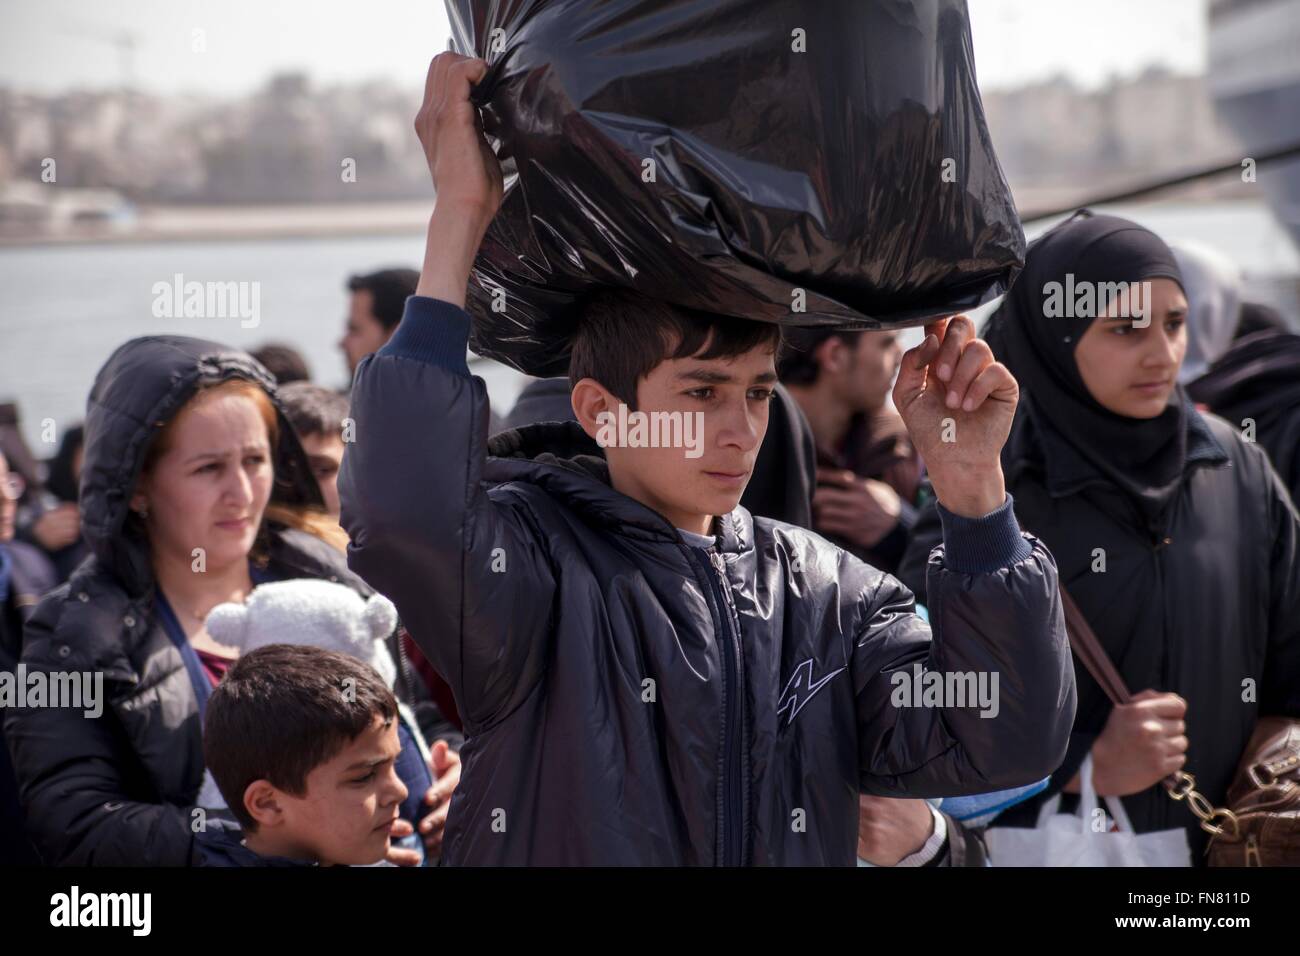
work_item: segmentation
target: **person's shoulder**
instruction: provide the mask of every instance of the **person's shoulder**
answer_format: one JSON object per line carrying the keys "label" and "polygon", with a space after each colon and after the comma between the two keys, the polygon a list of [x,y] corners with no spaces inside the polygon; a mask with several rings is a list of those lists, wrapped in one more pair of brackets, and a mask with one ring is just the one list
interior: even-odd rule
{"label": "person's shoulder", "polygon": [[308,867],[315,865],[308,862],[263,856],[248,848],[243,842],[243,831],[237,822],[209,815],[195,839],[195,859],[199,867],[247,868]]}
{"label": "person's shoulder", "polygon": [[796,553],[814,555],[837,564],[853,556],[814,530],[795,524],[754,514],[751,518],[755,546],[757,550],[766,542],[772,543]]}
{"label": "person's shoulder", "polygon": [[333,544],[306,530],[276,524],[270,532],[272,541],[269,558],[272,569],[288,576],[317,578],[344,584],[366,595],[372,591],[348,566],[346,554]]}
{"label": "person's shoulder", "polygon": [[1210,432],[1223,445],[1234,444],[1241,438],[1241,433],[1237,427],[1217,414],[1207,409],[1197,408],[1195,413]]}
{"label": "person's shoulder", "polygon": [[1270,481],[1272,466],[1266,450],[1254,438],[1253,423],[1248,419],[1237,425],[1207,410],[1198,409],[1196,413],[1204,430],[1212,439],[1211,452],[1219,450],[1236,470],[1237,480],[1255,484]]}
{"label": "person's shoulder", "polygon": [[24,626],[23,661],[30,666],[61,670],[100,669],[110,666],[117,666],[125,652],[125,628],[130,617],[130,599],[118,581],[92,557],[80,566],[69,580],[48,593],[39,601]]}

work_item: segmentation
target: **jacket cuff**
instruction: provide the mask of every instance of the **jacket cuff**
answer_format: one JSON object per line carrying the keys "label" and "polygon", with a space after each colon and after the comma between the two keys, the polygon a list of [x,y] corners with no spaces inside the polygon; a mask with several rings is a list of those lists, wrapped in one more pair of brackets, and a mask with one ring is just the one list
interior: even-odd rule
{"label": "jacket cuff", "polygon": [[378,354],[408,358],[436,365],[450,372],[467,377],[470,375],[466,359],[471,320],[467,313],[458,306],[439,299],[414,295],[406,299],[404,313],[396,331]]}
{"label": "jacket cuff", "polygon": [[1032,548],[1021,532],[1013,510],[1013,497],[1008,493],[1003,505],[991,513],[978,518],[967,518],[948,511],[941,503],[936,502],[942,526],[944,549],[944,565],[950,570],[961,573],[989,573],[1015,564],[1030,556]]}
{"label": "jacket cuff", "polygon": [[947,847],[948,837],[946,818],[932,805],[928,805],[933,818],[933,832],[922,847],[912,854],[901,859],[895,866],[902,867],[923,867],[941,865]]}

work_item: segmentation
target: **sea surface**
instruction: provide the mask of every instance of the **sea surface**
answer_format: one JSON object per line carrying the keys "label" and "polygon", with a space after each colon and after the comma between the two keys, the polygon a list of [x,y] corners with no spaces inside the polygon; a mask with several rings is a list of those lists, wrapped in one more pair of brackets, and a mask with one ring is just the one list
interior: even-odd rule
{"label": "sea surface", "polygon": [[[296,346],[307,359],[315,381],[334,388],[346,384],[346,366],[336,344],[342,332],[348,297],[344,284],[349,275],[390,266],[419,266],[425,238],[421,232],[406,236],[49,245],[0,249],[0,402],[17,401],[26,438],[38,458],[53,453],[41,440],[41,421],[52,418],[59,430],[83,418],[86,398],[96,371],[115,348],[134,336],[164,333],[200,336],[247,349],[275,340]],[[1120,206],[1110,210],[1142,222],[1169,240],[1192,239],[1218,248],[1241,265],[1256,296],[1278,302],[1300,328],[1295,291],[1300,257],[1262,202],[1213,202]],[[155,283],[173,284],[178,273],[185,281],[258,283],[259,324],[252,329],[239,316],[202,318],[155,316]],[[474,357],[471,368],[486,380],[494,409],[505,414],[528,379],[510,368]],[[911,345],[920,335],[910,329],[903,342]],[[1035,223],[1028,230],[1031,237],[1048,224]]]}

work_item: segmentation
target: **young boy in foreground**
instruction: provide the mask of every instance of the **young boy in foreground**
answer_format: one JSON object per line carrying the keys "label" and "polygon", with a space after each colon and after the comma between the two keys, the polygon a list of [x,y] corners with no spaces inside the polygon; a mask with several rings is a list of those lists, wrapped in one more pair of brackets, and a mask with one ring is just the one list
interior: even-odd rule
{"label": "young boy in foreground", "polygon": [[[395,602],[411,633],[453,688],[467,734],[462,777],[452,801],[442,859],[451,864],[854,864],[859,792],[892,797],[957,796],[1039,781],[1062,760],[1074,711],[1074,685],[1052,558],[1041,544],[1018,531],[997,457],[1016,409],[1018,386],[962,317],[932,326],[923,345],[905,355],[893,398],[929,471],[944,516],[945,540],[931,559],[931,625],[916,616],[907,589],[807,530],[752,516],[738,505],[764,434],[779,331],[768,325],[686,311],[634,293],[598,295],[585,310],[572,345],[573,423],[534,426],[487,440],[488,402],[483,380],[469,376],[465,356],[470,320],[463,310],[472,261],[503,192],[500,169],[479,128],[469,93],[487,64],[448,53],[433,60],[416,124],[438,192],[420,284],[392,341],[360,366],[352,394],[356,437],[345,456],[339,487],[352,567]],[[621,403],[636,411],[702,415],[704,437],[698,449],[600,446],[595,439]],[[1000,694],[995,717],[978,705],[899,705],[894,677],[911,678],[914,664],[945,674],[998,675]]]}
{"label": "young boy in foreground", "polygon": [[231,667],[208,701],[204,730],[205,761],[241,829],[211,819],[198,836],[200,866],[369,865],[385,859],[407,790],[394,769],[400,749],[397,703],[376,670],[352,656],[307,645],[276,644],[250,651]]}

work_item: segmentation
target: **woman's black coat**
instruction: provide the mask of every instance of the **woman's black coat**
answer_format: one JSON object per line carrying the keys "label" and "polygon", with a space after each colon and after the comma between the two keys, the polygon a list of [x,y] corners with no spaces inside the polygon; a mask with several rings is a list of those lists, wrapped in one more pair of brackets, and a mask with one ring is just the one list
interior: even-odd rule
{"label": "woman's black coat", "polygon": [[[193,395],[202,381],[244,377],[274,394],[274,382],[247,354],[209,342],[184,337],[152,337],[128,342],[111,357],[98,376],[90,397],[81,492],[83,531],[94,552],[66,583],[45,598],[26,625],[21,659],[27,671],[103,673],[103,715],[88,719],[82,709],[51,707],[12,708],[6,716],[5,736],[14,760],[31,837],[49,864],[183,866],[191,862],[193,830],[192,806],[202,783],[204,767],[197,700],[181,657],[154,613],[154,583],[147,546],[127,508],[150,438]],[[279,578],[309,577],[340,581],[368,596],[372,591],[347,569],[344,554],[308,533],[269,525],[262,545],[268,572]],[[320,504],[319,492],[291,426],[281,411],[273,501],[290,505]]]}
{"label": "woman's black coat", "polygon": [[[1138,530],[1125,501],[1106,484],[1071,480],[1081,472],[1060,461],[1047,468],[1035,452],[1031,421],[1019,415],[1002,460],[1021,526],[1044,540],[1058,561],[1061,585],[1074,597],[1133,694],[1149,687],[1187,699],[1188,770],[1205,796],[1220,806],[1256,720],[1263,715],[1300,716],[1300,520],[1261,446],[1246,442],[1230,424],[1212,415],[1202,415],[1189,438],[1189,459],[1181,488],[1168,513],[1165,535],[1155,540]],[[1046,793],[1058,792],[1072,778],[1106,722],[1112,705],[1087,671],[1076,663],[1078,709],[1067,755]],[[1159,785],[1123,800],[1138,832],[1185,826],[1188,830],[1196,862],[1207,839],[1183,801],[1175,803]],[[941,535],[932,503],[922,514],[898,576],[925,602],[925,561]],[[1041,797],[1002,814],[997,825],[1033,826]],[[1128,647],[1116,635],[1140,634]]]}

